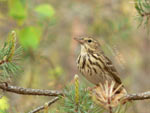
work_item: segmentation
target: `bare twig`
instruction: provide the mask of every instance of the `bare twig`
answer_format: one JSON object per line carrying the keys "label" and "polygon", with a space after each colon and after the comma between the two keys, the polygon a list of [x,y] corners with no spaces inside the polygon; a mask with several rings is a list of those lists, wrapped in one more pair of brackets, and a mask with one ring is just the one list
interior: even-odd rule
{"label": "bare twig", "polygon": [[0,83],[0,89],[1,89],[5,91],[18,94],[27,95],[32,95],[47,96],[55,96],[62,95],[64,94],[60,91],[55,90],[51,90],[37,89],[25,88],[14,86],[12,86],[8,84]]}
{"label": "bare twig", "polygon": [[148,92],[138,93],[132,94],[128,94],[125,98],[128,100],[139,100],[150,99],[150,91],[146,91]]}
{"label": "bare twig", "polygon": [[[45,105],[41,105],[43,106],[40,106],[29,112],[27,113],[35,113],[40,111],[44,109],[45,109]],[[59,97],[55,97],[55,98],[46,103],[48,107],[52,104],[56,102],[58,99],[59,101]]]}

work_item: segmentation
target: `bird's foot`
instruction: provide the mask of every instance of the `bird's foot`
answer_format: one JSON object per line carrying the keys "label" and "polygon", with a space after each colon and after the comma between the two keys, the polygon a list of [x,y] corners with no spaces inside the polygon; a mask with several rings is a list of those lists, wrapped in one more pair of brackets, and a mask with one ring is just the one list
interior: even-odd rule
{"label": "bird's foot", "polygon": [[85,91],[94,91],[92,90],[98,87],[99,86],[95,86],[93,87],[89,87],[85,88]]}

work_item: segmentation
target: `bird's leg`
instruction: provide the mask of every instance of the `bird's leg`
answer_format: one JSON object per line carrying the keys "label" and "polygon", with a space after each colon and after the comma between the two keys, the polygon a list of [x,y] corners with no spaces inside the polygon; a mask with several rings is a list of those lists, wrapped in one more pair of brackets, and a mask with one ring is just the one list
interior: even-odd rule
{"label": "bird's leg", "polygon": [[87,91],[92,91],[92,90],[97,88],[99,85],[97,85],[93,87],[88,87],[84,90]]}

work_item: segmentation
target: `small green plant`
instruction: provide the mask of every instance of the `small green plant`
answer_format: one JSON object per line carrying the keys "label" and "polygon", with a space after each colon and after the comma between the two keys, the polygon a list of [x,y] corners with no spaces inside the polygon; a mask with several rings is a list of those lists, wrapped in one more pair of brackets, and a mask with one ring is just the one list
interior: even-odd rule
{"label": "small green plant", "polygon": [[103,113],[104,111],[104,109],[97,105],[93,102],[92,97],[91,97],[89,92],[85,90],[86,88],[86,87],[80,84],[78,78],[77,74],[76,76],[75,74],[75,79],[74,79],[75,84],[73,84],[70,86],[65,88],[64,90],[64,94],[65,94],[63,98],[62,107],[61,106],[60,110],[63,110],[64,113]]}
{"label": "small green plant", "polygon": [[148,28],[148,32],[149,30],[150,21],[149,23],[150,19],[150,2],[147,0],[134,0],[135,4],[135,9],[137,10],[138,14],[138,18],[140,22],[139,26],[142,26],[140,25],[144,24],[144,26]]}
{"label": "small green plant", "polygon": [[[62,97],[62,101],[61,106],[58,111],[58,113],[61,111],[63,113],[102,113],[107,112],[109,113],[110,111],[110,110],[106,108],[106,106],[99,104],[96,102],[93,96],[95,96],[91,93],[92,89],[91,91],[86,90],[86,87],[79,82],[78,75],[75,75],[74,80],[74,84],[72,84],[64,89],[64,96]],[[111,113],[125,113],[127,109],[127,104],[123,104],[119,103],[121,104],[117,104],[117,106],[113,107],[112,108]],[[102,93],[104,93],[103,91]]]}
{"label": "small green plant", "polygon": [[9,40],[5,42],[3,46],[0,50],[0,79],[1,81],[7,78],[10,78],[11,76],[16,74],[20,69],[20,67],[18,66],[16,61],[18,60],[18,56],[20,55],[22,49],[20,48],[22,47],[16,48],[16,35],[15,31],[12,31],[12,32],[9,38],[7,39]]}

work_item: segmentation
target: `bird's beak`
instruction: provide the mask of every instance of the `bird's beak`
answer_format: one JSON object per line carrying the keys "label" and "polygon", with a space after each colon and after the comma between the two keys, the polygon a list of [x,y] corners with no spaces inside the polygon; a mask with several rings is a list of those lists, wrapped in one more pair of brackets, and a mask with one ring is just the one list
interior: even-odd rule
{"label": "bird's beak", "polygon": [[78,43],[83,44],[84,40],[82,38],[76,37],[73,39],[76,40]]}

